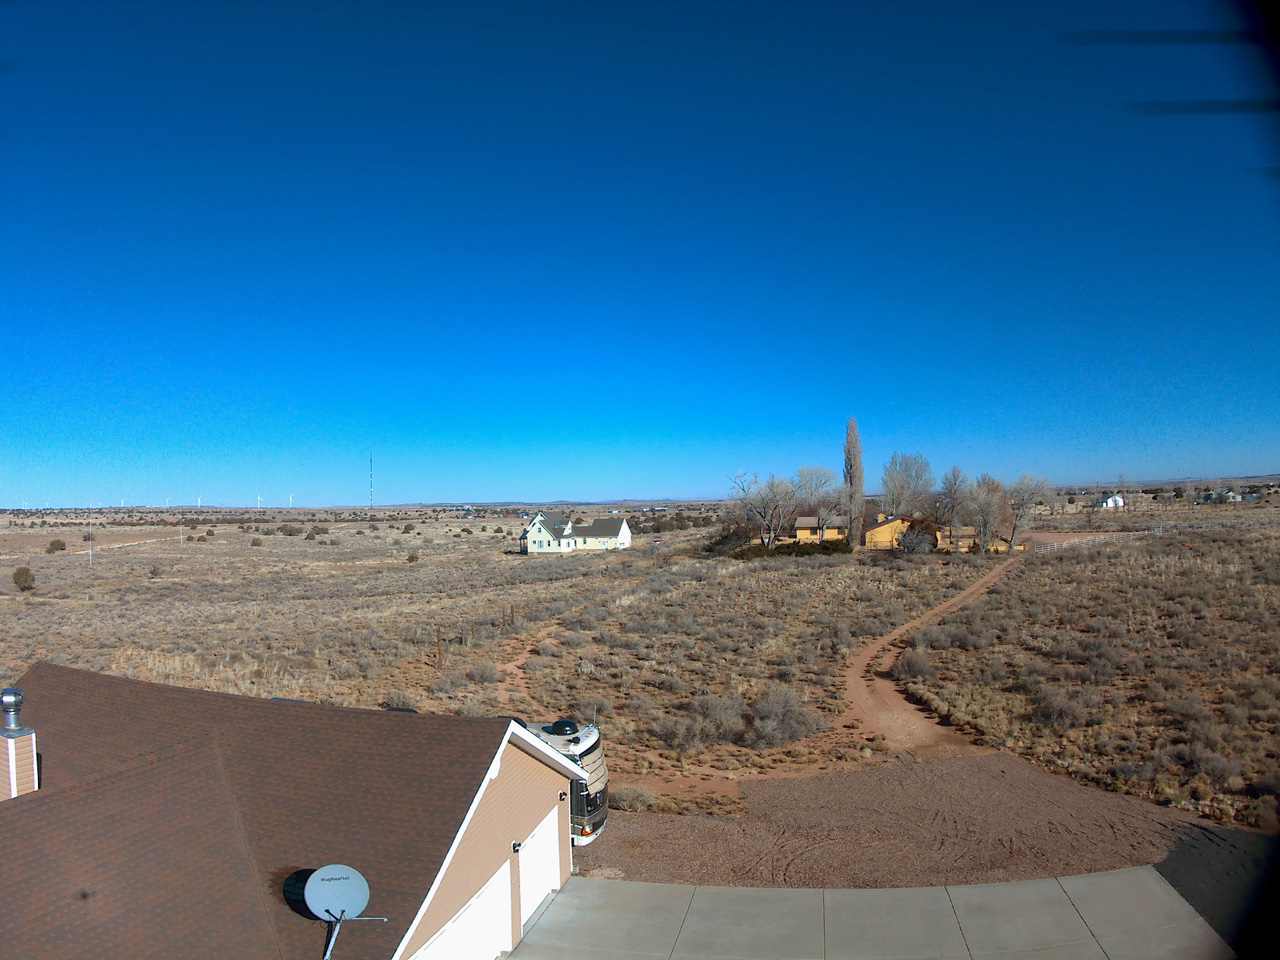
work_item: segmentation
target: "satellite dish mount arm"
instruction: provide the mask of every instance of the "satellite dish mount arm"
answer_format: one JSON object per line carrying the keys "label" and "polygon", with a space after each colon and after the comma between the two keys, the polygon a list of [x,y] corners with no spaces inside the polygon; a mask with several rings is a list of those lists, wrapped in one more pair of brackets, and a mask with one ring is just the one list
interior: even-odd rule
{"label": "satellite dish mount arm", "polygon": [[375,920],[388,923],[388,918],[382,917],[347,917],[344,910],[337,917],[330,911],[324,911],[328,914],[330,928],[323,960],[331,960],[332,951],[342,923],[366,920]]}

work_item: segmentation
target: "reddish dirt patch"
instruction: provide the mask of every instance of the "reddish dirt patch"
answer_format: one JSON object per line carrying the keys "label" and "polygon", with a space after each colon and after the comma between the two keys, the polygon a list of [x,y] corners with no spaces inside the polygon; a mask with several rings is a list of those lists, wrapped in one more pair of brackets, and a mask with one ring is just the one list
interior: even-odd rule
{"label": "reddish dirt patch", "polygon": [[1040,769],[1016,756],[992,752],[986,755],[868,765],[861,769],[802,779],[763,780],[742,785],[745,810],[740,816],[628,814],[612,811],[606,830],[595,843],[574,853],[582,873],[636,880],[714,885],[812,887],[890,887],[1002,881],[1069,875],[1159,862],[1204,830],[1224,838],[1251,838],[1255,834],[1211,827],[1189,814],[1092,788]]}

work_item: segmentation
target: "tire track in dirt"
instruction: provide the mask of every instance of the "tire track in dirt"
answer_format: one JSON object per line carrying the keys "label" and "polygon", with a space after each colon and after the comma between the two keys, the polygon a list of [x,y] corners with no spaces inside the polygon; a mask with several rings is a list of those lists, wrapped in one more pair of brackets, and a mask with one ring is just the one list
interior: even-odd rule
{"label": "tire track in dirt", "polygon": [[829,731],[814,738],[815,743],[846,740],[855,720],[860,722],[858,732],[868,738],[881,734],[891,749],[906,752],[920,758],[990,753],[991,749],[974,744],[965,736],[928,718],[902,696],[887,672],[900,641],[914,631],[933,623],[967,605],[985,593],[1021,563],[1022,556],[1004,561],[958,594],[861,648],[846,668],[846,699],[848,706]]}

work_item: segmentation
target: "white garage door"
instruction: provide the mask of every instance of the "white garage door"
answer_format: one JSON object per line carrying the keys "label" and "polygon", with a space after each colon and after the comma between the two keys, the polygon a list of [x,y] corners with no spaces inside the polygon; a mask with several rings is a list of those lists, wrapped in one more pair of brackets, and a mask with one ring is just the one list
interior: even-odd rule
{"label": "white garage door", "polygon": [[553,807],[551,811],[522,844],[519,853],[520,910],[522,926],[530,918],[548,894],[560,888],[560,861],[559,808]]}
{"label": "white garage door", "polygon": [[513,949],[511,937],[511,871],[509,861],[504,863],[472,899],[436,936],[413,955],[412,960],[493,960],[503,952]]}

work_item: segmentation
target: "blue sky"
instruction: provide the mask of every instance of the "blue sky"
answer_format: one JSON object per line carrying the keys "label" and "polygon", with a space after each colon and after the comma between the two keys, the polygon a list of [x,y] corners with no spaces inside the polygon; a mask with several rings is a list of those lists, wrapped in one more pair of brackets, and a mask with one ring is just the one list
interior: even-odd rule
{"label": "blue sky", "polygon": [[1,6],[0,182],[6,186],[0,283],[0,506],[186,502],[332,505],[368,502],[368,453],[374,454],[378,502],[722,496],[736,471],[789,473],[803,463],[838,467],[845,417],[859,418],[870,488],[893,449],[924,452],[934,466],[1013,477],[1026,469],[1062,481],[1280,471],[1280,189],[1274,116],[1146,115],[1135,102],[1273,96],[1248,47],[1066,44],[1064,31],[1234,26],[1230,8],[1207,3],[324,3],[93,3]]}

